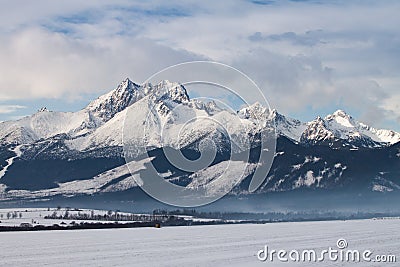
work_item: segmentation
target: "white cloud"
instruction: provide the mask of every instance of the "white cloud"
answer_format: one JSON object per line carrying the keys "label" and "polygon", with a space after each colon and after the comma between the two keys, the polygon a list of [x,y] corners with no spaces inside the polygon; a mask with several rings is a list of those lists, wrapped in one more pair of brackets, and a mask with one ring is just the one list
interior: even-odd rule
{"label": "white cloud", "polygon": [[12,113],[16,111],[21,109],[25,109],[26,108],[25,106],[17,105],[1,105],[0,103],[0,114],[7,114]]}

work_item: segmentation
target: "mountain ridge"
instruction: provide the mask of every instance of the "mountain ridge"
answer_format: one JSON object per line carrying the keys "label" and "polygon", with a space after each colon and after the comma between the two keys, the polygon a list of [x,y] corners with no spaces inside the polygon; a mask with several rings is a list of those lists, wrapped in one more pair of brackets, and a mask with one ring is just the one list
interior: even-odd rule
{"label": "mountain ridge", "polygon": [[[151,94],[157,95],[157,92],[167,93],[165,100],[171,100],[177,103],[186,103],[199,110],[206,109],[209,114],[216,110],[216,106],[212,107],[212,103],[204,103],[198,100],[194,101],[190,99],[185,88],[177,83],[162,81],[156,85],[149,84],[139,85],[127,78],[113,90],[92,101],[88,106],[77,112],[56,112],[45,109],[32,115],[16,121],[0,122],[0,143],[7,144],[17,144],[34,142],[41,139],[45,139],[63,133],[76,137],[89,134],[108,122],[117,114],[121,112],[134,103]],[[391,145],[400,141],[400,133],[391,130],[377,129],[355,120],[343,110],[338,110],[323,117],[319,117],[309,122],[305,122],[282,115],[275,110],[270,110],[255,103],[236,112],[243,119],[250,119],[253,113],[258,112],[258,118],[262,118],[267,121],[274,121],[277,133],[285,136],[295,141],[306,145],[322,143],[328,144],[336,139],[346,140],[347,144],[355,148],[359,146],[378,147],[386,145]],[[163,105],[160,109],[168,109]],[[20,132],[19,136],[16,132]]]}

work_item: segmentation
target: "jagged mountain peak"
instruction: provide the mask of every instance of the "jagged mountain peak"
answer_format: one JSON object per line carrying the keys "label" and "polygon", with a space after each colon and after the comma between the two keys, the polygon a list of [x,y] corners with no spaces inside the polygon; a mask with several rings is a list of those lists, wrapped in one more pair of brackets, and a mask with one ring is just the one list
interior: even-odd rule
{"label": "jagged mountain peak", "polygon": [[271,112],[270,111],[270,110],[262,105],[261,105],[258,101],[254,103],[245,107],[238,111],[238,115],[242,118],[247,119],[258,119],[256,120],[264,119],[268,118]]}
{"label": "jagged mountain peak", "polygon": [[315,119],[307,123],[306,124],[308,129],[315,129],[315,131],[327,130],[327,124],[325,120],[322,117],[318,116]]}
{"label": "jagged mountain peak", "polygon": [[171,100],[178,103],[182,103],[190,101],[190,99],[185,87],[182,85],[176,82],[172,82],[168,80],[163,80],[156,84],[154,85],[150,83],[147,83],[143,85],[144,90],[145,94],[147,94],[152,93],[156,99],[161,100]]}
{"label": "jagged mountain peak", "polygon": [[189,104],[190,106],[199,110],[203,110],[207,112],[209,115],[213,115],[223,110],[214,100],[208,101],[203,101],[203,99],[199,99],[195,98],[193,99],[191,99]]}
{"label": "jagged mountain peak", "polygon": [[123,110],[133,102],[138,100],[143,94],[140,90],[140,86],[132,81],[128,78],[126,78],[116,88],[108,93],[101,96],[89,104],[86,109],[90,111],[96,115],[104,121],[104,122],[109,120],[117,113]]}
{"label": "jagged mountain peak", "polygon": [[340,125],[348,128],[352,128],[356,126],[357,124],[357,122],[348,114],[344,111],[342,110],[338,110],[331,114],[326,116],[325,119],[326,121],[331,122],[335,122]]}
{"label": "jagged mountain peak", "polygon": [[333,116],[339,116],[344,118],[348,117],[352,117],[345,111],[340,109],[336,110],[332,115]]}
{"label": "jagged mountain peak", "polygon": [[121,97],[124,93],[125,92],[131,93],[132,94],[138,87],[139,89],[139,85],[135,83],[128,78],[125,78],[118,86],[115,90],[115,93],[121,95]]}
{"label": "jagged mountain peak", "polygon": [[324,119],[319,116],[317,118],[312,121],[308,123],[306,128],[303,132],[301,136],[300,141],[303,143],[311,144],[315,144],[321,142],[325,142],[329,140],[333,140],[335,137],[334,133],[328,129],[327,125]]}
{"label": "jagged mountain peak", "polygon": [[86,109],[88,110],[96,116],[100,118],[105,122],[109,120],[117,113],[123,110],[130,105],[150,94],[154,94],[152,95],[160,100],[171,100],[180,103],[189,101],[189,97],[185,88],[178,83],[172,82],[165,80],[160,81],[158,84],[154,85],[150,83],[145,83],[143,86],[131,81],[128,77],[119,84],[117,88],[108,93],[101,96],[89,104]]}
{"label": "jagged mountain peak", "polygon": [[276,131],[279,135],[285,136],[295,142],[299,142],[302,134],[306,128],[307,127],[305,123],[303,123],[299,120],[288,117],[280,113],[275,109],[273,109],[270,115],[270,119],[275,123]]}

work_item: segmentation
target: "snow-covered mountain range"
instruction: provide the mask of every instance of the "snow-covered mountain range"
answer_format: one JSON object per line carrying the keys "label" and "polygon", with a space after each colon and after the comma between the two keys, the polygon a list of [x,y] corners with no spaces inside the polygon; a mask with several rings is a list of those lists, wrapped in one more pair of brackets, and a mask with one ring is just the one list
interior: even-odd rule
{"label": "snow-covered mountain range", "polygon": [[[61,194],[88,194],[123,191],[138,187],[124,164],[122,147],[124,143],[123,128],[127,113],[134,114],[129,124],[131,141],[152,148],[153,157],[143,158],[134,163],[137,170],[144,169],[151,161],[165,178],[185,186],[194,187],[213,179],[226,167],[228,152],[238,153],[247,149],[246,140],[250,141],[252,147],[257,147],[257,137],[259,133],[275,127],[278,140],[274,165],[259,192],[294,190],[300,188],[337,188],[362,174],[349,166],[370,160],[371,155],[378,154],[386,164],[391,161],[391,166],[379,166],[367,174],[369,180],[365,187],[375,191],[392,191],[400,189],[398,172],[400,152],[400,133],[389,130],[376,129],[359,122],[343,111],[339,110],[323,118],[319,117],[309,122],[303,122],[286,116],[255,103],[235,112],[220,108],[215,102],[206,102],[190,99],[185,88],[177,83],[165,81],[155,84],[139,85],[126,78],[117,88],[93,101],[85,108],[76,112],[62,112],[50,111],[44,108],[34,114],[15,121],[0,122],[0,193],[4,198],[17,197],[40,197]],[[167,164],[160,148],[168,146],[172,149],[178,149],[194,154],[198,153],[196,144],[210,137],[218,147],[217,159],[210,167],[195,173],[182,172]],[[244,184],[257,166],[257,162],[250,162],[242,179]],[[234,151],[229,151],[226,131],[236,137]],[[350,152],[358,151],[357,158],[347,158]],[[143,136],[143,125],[147,125],[147,132]],[[212,118],[198,120],[192,118]],[[217,122],[223,122],[222,128]]]}
{"label": "snow-covered mountain range", "polygon": [[[114,129],[122,129],[126,108],[134,104],[131,108],[141,110],[143,114],[148,113],[155,95],[168,93],[168,97],[159,100],[158,109],[161,115],[174,107],[171,103],[184,103],[188,110],[182,110],[182,114],[193,109],[198,116],[229,116],[228,111],[218,108],[214,102],[204,103],[197,100],[190,100],[184,87],[178,84],[167,81],[163,81],[156,85],[146,84],[141,86],[126,78],[117,88],[93,101],[85,108],[77,112],[62,112],[50,111],[44,108],[34,114],[15,121],[8,121],[0,123],[0,144],[28,144],[47,139],[62,134],[68,135],[69,143],[76,149],[88,149],[88,141],[98,146],[122,145],[120,133]],[[252,114],[264,119],[266,124],[274,123],[279,134],[299,143],[310,144],[325,143],[329,144],[336,140],[342,140],[355,146],[374,147],[391,145],[400,141],[400,134],[391,130],[376,129],[354,119],[344,111],[339,110],[323,118],[319,117],[309,122],[304,122],[284,116],[275,110],[269,110],[257,103],[237,111],[243,124],[247,120],[251,121]],[[145,119],[138,114],[138,119]],[[198,127],[202,127],[202,122]]]}

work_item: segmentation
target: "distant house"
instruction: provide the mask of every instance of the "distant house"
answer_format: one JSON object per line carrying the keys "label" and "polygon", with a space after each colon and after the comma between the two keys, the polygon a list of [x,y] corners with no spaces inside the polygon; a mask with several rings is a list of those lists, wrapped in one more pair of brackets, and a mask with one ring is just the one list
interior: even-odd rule
{"label": "distant house", "polygon": [[29,223],[22,223],[21,222],[20,227],[24,228],[28,228],[33,227],[33,225]]}

